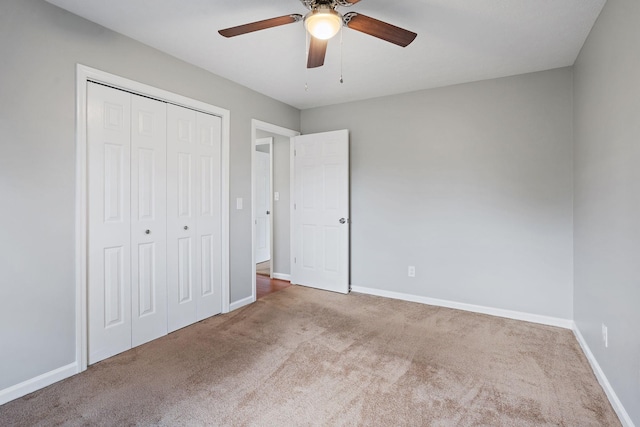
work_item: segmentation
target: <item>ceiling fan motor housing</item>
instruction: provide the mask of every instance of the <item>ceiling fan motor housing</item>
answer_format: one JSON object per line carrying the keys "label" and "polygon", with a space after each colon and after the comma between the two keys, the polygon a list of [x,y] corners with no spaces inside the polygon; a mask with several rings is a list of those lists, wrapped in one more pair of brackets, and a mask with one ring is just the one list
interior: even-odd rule
{"label": "ceiling fan motor housing", "polygon": [[300,0],[303,5],[308,9],[312,9],[316,6],[323,4],[327,4],[334,8],[338,6],[349,7],[360,1],[361,0]]}

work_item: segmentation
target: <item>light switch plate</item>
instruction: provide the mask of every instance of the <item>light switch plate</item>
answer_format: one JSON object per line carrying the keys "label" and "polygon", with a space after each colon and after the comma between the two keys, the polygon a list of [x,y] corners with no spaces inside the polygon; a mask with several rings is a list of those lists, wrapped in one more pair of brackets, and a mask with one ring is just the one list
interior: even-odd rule
{"label": "light switch plate", "polygon": [[243,208],[243,199],[241,198],[237,198],[236,201],[236,209],[238,210],[242,210]]}
{"label": "light switch plate", "polygon": [[279,192],[274,192],[274,200],[277,201],[279,200]]}

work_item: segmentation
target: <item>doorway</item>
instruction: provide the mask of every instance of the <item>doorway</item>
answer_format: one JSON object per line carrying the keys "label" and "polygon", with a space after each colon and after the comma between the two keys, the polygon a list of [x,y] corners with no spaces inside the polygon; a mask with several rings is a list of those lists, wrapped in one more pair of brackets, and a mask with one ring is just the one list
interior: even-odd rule
{"label": "doorway", "polygon": [[[288,163],[282,168],[275,159],[273,168],[272,213],[271,220],[273,224],[270,274],[269,279],[282,279],[293,283],[346,294],[350,291],[349,244],[350,227],[349,210],[349,136],[348,129],[300,136],[299,132],[253,119],[252,124],[251,156],[252,177],[252,302],[257,300],[256,285],[257,281],[256,248],[256,188],[255,181],[257,162],[256,142],[260,138],[273,138],[273,159],[278,158],[278,146],[288,148]],[[286,204],[279,189],[288,188],[288,199]],[[279,177],[287,177],[286,185],[279,183]],[[289,232],[285,237],[278,237],[279,232]]]}
{"label": "doorway", "polygon": [[[293,183],[292,166],[293,151],[291,138],[300,134],[296,131],[256,120],[252,120],[252,138],[251,142],[252,164],[252,283],[252,297],[253,301],[263,296],[289,286],[291,271],[291,228]],[[265,172],[267,161],[270,165],[270,174]]]}

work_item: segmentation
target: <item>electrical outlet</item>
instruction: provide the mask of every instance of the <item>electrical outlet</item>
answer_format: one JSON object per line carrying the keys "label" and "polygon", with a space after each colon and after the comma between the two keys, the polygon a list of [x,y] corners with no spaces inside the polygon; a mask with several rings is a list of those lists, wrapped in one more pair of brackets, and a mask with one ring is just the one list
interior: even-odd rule
{"label": "electrical outlet", "polygon": [[607,327],[603,322],[602,327],[602,338],[605,348],[608,348],[608,329]]}
{"label": "electrical outlet", "polygon": [[416,273],[415,266],[408,266],[408,276],[411,277],[415,277],[416,275]]}

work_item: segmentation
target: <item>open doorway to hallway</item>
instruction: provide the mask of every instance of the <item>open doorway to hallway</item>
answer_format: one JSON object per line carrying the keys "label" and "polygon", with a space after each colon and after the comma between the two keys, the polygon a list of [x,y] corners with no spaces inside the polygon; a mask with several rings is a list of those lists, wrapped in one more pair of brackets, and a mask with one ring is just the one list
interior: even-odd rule
{"label": "open doorway to hallway", "polygon": [[264,296],[290,286],[291,268],[291,224],[292,196],[291,160],[293,153],[291,146],[291,137],[300,133],[256,120],[252,120],[252,159],[253,253],[255,273],[254,298],[258,299]]}

